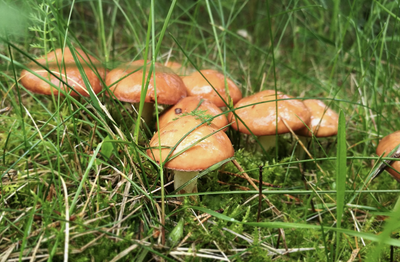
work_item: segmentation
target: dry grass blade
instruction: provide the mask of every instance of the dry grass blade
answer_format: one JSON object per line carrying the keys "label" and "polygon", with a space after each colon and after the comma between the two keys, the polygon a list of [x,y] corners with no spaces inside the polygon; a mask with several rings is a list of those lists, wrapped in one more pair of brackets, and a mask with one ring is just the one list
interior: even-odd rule
{"label": "dry grass blade", "polygon": [[129,254],[130,252],[138,247],[138,244],[134,244],[123,251],[121,252],[111,260],[109,261],[111,262],[115,262],[119,260]]}
{"label": "dry grass blade", "polygon": [[[124,195],[122,201],[118,218],[118,221],[121,221],[123,218],[124,213],[126,204],[127,202],[127,197],[128,197],[131,184],[132,183],[126,183],[124,191]],[[117,235],[120,235],[120,227],[121,223],[117,223],[119,224],[117,231]],[[132,172],[129,176],[129,179],[132,180],[132,174],[133,176]]]}
{"label": "dry grass blade", "polygon": [[36,259],[36,254],[39,248],[44,235],[44,233],[42,233],[41,237],[40,235],[38,242],[37,240],[37,244],[34,249],[32,253],[32,258],[31,256],[30,262],[34,262]]}
{"label": "dry grass blade", "polygon": [[[188,238],[192,235],[192,232],[189,232],[182,240],[177,246],[179,247],[183,245],[184,245],[184,244]],[[211,215],[207,214],[206,214],[205,218],[204,218],[196,225],[202,225],[204,227],[203,225],[205,221],[206,222],[209,218],[213,217]],[[198,218],[196,215],[196,219]]]}
{"label": "dry grass blade", "polygon": [[12,244],[3,254],[1,257],[1,262],[5,262],[9,260],[8,259],[10,255],[14,249],[16,245],[17,244]]}
{"label": "dry grass blade", "polygon": [[171,255],[175,255],[188,256],[197,257],[213,259],[217,261],[230,261],[230,260],[224,257],[216,255],[211,255],[199,253],[198,252],[194,253],[190,252],[191,251],[186,252],[180,251],[174,251],[170,252]]}
{"label": "dry grass blade", "polygon": [[93,183],[91,183],[92,185],[92,187],[89,194],[87,198],[87,200],[84,205],[81,212],[80,212],[79,216],[83,216],[83,215],[85,212],[86,208],[89,203],[91,199],[91,197],[94,191],[95,186],[97,186],[96,182],[97,182],[101,168],[101,164],[99,168],[98,169],[98,173],[97,171],[95,179]]}
{"label": "dry grass blade", "polygon": [[[358,223],[357,219],[354,214],[353,210],[349,209],[349,211],[351,214],[352,218],[354,222],[354,226],[357,231],[360,232],[361,232],[360,228],[358,224],[359,222]],[[367,246],[366,245],[363,238],[360,238],[362,243],[363,243],[363,246]],[[356,243],[358,243],[357,238],[356,239]]]}
{"label": "dry grass blade", "polygon": [[65,227],[65,234],[64,253],[64,261],[67,262],[68,260],[68,255],[69,239],[69,235],[70,231],[69,222],[70,217],[69,214],[68,193],[66,185],[64,180],[61,175],[59,177],[61,181],[64,192],[65,206],[66,210],[64,211],[66,212],[65,217],[66,222]]}

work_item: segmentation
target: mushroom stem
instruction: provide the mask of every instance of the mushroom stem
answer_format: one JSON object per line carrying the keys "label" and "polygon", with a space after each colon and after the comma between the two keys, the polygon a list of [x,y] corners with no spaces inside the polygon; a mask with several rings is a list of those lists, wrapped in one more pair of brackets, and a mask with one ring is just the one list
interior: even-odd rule
{"label": "mushroom stem", "polygon": [[[299,160],[304,160],[305,158],[305,151],[303,147],[298,143],[296,149],[296,154]],[[299,140],[301,141],[304,146],[305,147],[307,148],[311,140],[311,137],[302,136],[298,135]]]}
{"label": "mushroom stem", "polygon": [[260,143],[266,152],[267,151],[270,149],[275,147],[276,143],[276,135],[269,135],[267,136],[259,136],[258,139]]}
{"label": "mushroom stem", "polygon": [[[199,174],[199,172],[197,171],[176,171],[175,169],[174,174],[175,172],[174,181],[174,186],[175,190]],[[198,192],[197,189],[197,179],[196,179],[178,192],[179,194],[190,193],[194,193]]]}
{"label": "mushroom stem", "polygon": [[[144,104],[142,113],[141,117],[148,126],[150,126],[151,122],[152,122],[154,109],[154,104],[145,102]],[[138,113],[139,111],[139,109],[140,103],[134,103],[133,105],[137,111]]]}

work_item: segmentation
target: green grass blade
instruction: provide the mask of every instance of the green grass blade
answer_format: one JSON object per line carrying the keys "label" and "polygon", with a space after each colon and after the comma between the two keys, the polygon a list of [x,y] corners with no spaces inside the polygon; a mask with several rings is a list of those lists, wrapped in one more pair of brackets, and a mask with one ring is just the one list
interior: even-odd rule
{"label": "green grass blade", "polygon": [[[346,177],[347,171],[346,156],[347,152],[346,139],[346,126],[345,117],[343,111],[340,111],[339,116],[339,120],[337,146],[336,174],[336,188],[337,192],[336,196],[337,214],[336,220],[337,228],[340,229],[345,202]],[[341,234],[337,233],[336,238],[336,260],[338,260],[340,245],[340,238]]]}

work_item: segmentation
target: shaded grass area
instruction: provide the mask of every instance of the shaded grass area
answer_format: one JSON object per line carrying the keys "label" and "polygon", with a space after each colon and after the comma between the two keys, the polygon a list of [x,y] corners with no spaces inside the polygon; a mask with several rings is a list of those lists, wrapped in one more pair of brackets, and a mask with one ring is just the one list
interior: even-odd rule
{"label": "shaded grass area", "polygon": [[[396,220],[399,216],[397,182],[386,172],[370,183],[368,177],[382,158],[375,155],[375,148],[380,138],[398,129],[398,55],[399,7],[393,2],[285,1],[278,3],[259,1],[31,1],[2,1],[0,10],[7,10],[21,27],[13,28],[9,20],[2,18],[0,54],[0,168],[1,172],[0,235],[0,255],[10,261],[29,259],[45,260],[110,261],[122,260],[145,261],[164,259],[168,261],[258,261],[281,260],[328,261],[397,260],[399,256]],[[107,89],[97,96],[74,98],[69,95],[48,97],[31,93],[18,83],[19,74],[29,62],[50,51],[63,46],[80,48],[97,58],[110,70],[121,64],[143,58],[153,62],[177,61],[195,69],[216,68],[237,82],[245,96],[267,89],[275,89],[296,97],[320,99],[336,111],[343,113],[340,138],[314,139],[308,147],[314,159],[298,160],[296,154],[297,140],[290,134],[280,139],[278,147],[265,154],[258,149],[255,137],[242,135],[230,129],[228,134],[236,150],[235,158],[244,172],[232,163],[211,168],[199,180],[198,203],[187,197],[181,202],[174,197],[170,171],[161,168],[145,156],[146,142],[154,135],[154,122],[140,129],[140,135],[135,136],[134,128],[140,126],[136,111],[131,105],[109,98]],[[263,193],[268,199],[259,204],[258,193],[245,177],[244,171],[256,182],[264,180]],[[256,222],[260,210],[260,222]]]}

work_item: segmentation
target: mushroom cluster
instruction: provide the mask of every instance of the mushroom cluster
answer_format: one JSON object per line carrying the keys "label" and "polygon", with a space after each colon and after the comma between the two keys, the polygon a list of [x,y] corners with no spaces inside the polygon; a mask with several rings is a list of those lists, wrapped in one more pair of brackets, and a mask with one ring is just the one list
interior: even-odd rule
{"label": "mushroom cluster", "polygon": [[[158,63],[154,64],[152,75],[148,77],[151,67],[150,62],[146,64],[143,59],[124,64],[110,71],[105,75],[106,71],[95,58],[78,49],[73,52],[67,48],[63,51],[58,49],[37,60],[41,67],[30,65],[30,70],[22,71],[21,83],[29,90],[42,94],[56,94],[60,91],[68,92],[72,95],[89,95],[89,88],[97,95],[102,89],[102,81],[108,88],[106,95],[124,102],[139,103],[143,97],[146,104],[143,118],[149,124],[153,117],[153,102],[172,106],[160,115],[158,130],[150,141],[146,152],[149,157],[166,168],[174,170],[175,176],[175,189],[180,188],[190,180],[194,180],[178,193],[197,193],[196,178],[199,172],[234,155],[233,146],[225,132],[230,124],[234,130],[249,135],[256,135],[265,151],[274,146],[277,135],[293,132],[303,136],[330,136],[336,134],[338,116],[322,102],[317,100],[307,100],[303,101],[275,90],[267,90],[242,98],[241,91],[234,81],[218,71],[209,69],[192,72],[188,75],[189,70],[176,62],[169,62],[164,65]],[[229,113],[222,112],[225,107],[230,107]],[[82,81],[86,76],[89,81]]]}
{"label": "mushroom cluster", "polygon": [[[174,105],[181,99],[187,96],[187,92],[182,80],[182,79],[169,68],[162,65],[163,64],[156,63],[154,68],[155,74],[155,87],[154,82],[153,75],[151,76],[145,96],[145,105],[142,117],[146,123],[150,123],[153,115],[154,109],[153,105],[157,99],[157,104]],[[145,83],[147,81],[147,77],[150,70],[150,65],[145,65],[145,60],[138,60],[128,64],[124,65],[109,72],[106,78],[106,83],[115,98],[121,101],[132,103],[138,103],[141,99],[141,93],[143,89],[143,68],[146,67],[146,73],[144,79]]]}
{"label": "mushroom cluster", "polygon": [[[29,70],[23,70],[21,73],[21,84],[27,89],[35,93],[49,95],[55,95],[59,94],[64,95],[63,92],[71,92],[70,95],[75,96],[83,95],[84,96],[89,97],[90,94],[88,90],[90,88],[96,94],[102,90],[102,80],[105,76],[105,70],[100,64],[98,60],[77,48],[73,51],[78,60],[76,61],[70,49],[68,47],[63,50],[61,49],[57,49],[36,60],[36,63],[32,61],[28,66]],[[80,70],[79,67],[83,69],[84,73],[87,78],[90,85],[86,85]],[[80,65],[78,67],[77,61]]]}
{"label": "mushroom cluster", "polygon": [[306,106],[301,101],[280,92],[276,92],[273,90],[266,90],[244,98],[237,102],[235,106],[236,110],[236,116],[230,111],[228,118],[231,122],[233,128],[243,133],[256,135],[264,149],[267,150],[275,146],[276,141],[275,140],[276,134],[282,134],[290,132],[290,128],[293,130],[297,130],[302,128],[309,123],[310,117],[310,112]]}

